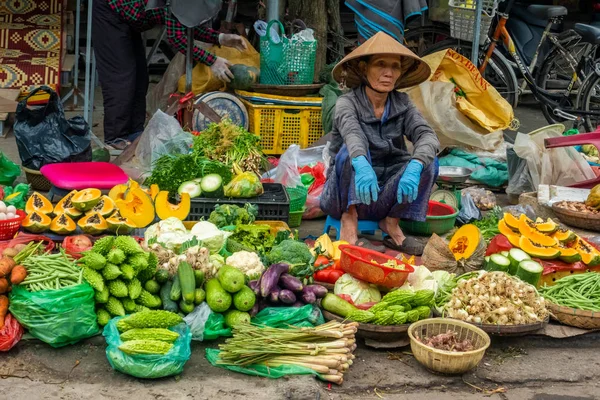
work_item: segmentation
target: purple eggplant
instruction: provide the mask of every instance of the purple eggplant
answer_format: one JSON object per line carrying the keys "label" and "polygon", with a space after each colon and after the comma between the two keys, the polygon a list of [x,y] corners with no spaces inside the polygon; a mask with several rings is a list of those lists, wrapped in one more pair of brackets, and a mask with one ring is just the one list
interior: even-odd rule
{"label": "purple eggplant", "polygon": [[323,286],[316,284],[312,284],[314,285],[310,285],[306,286],[303,290],[303,293],[310,292],[314,293],[317,298],[321,298],[325,296],[328,292],[327,288]]}
{"label": "purple eggplant", "polygon": [[298,308],[303,307],[305,304],[300,301],[296,301],[295,303],[291,305],[291,307]]}
{"label": "purple eggplant", "polygon": [[260,280],[253,280],[248,283],[248,286],[253,290],[256,295],[259,295],[260,291]]}
{"label": "purple eggplant", "polygon": [[292,291],[287,289],[284,289],[279,292],[279,299],[282,303],[287,304],[292,304],[296,302],[296,296]]}
{"label": "purple eggplant", "polygon": [[276,286],[272,288],[268,298],[273,303],[278,303],[281,289],[277,286]]}
{"label": "purple eggplant", "polygon": [[267,297],[272,291],[274,286],[276,286],[282,273],[287,273],[289,270],[289,264],[280,263],[271,265],[263,274],[260,281],[260,293],[262,297]]}
{"label": "purple eggplant", "polygon": [[258,302],[259,306],[258,308],[260,312],[261,311],[266,308],[270,306],[270,305],[266,299],[262,299]]}
{"label": "purple eggplant", "polygon": [[257,301],[249,312],[250,316],[253,317],[259,312],[259,302]]}
{"label": "purple eggplant", "polygon": [[303,290],[304,286],[301,280],[289,274],[285,273],[281,275],[279,279],[279,283],[282,288],[287,289],[293,292],[299,292]]}
{"label": "purple eggplant", "polygon": [[316,296],[313,292],[309,291],[306,292],[303,292],[301,297],[303,302],[304,301],[307,304],[312,304],[316,302],[317,300]]}

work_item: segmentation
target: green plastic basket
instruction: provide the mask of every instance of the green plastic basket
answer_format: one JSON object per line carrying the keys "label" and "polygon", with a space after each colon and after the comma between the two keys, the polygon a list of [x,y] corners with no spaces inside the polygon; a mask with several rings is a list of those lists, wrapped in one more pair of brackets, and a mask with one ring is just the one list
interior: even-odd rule
{"label": "green plastic basket", "polygon": [[428,214],[425,222],[406,220],[400,220],[400,228],[406,233],[415,235],[428,236],[434,233],[441,235],[446,233],[454,227],[458,213],[453,207],[445,204],[433,201],[429,201],[429,205]]}
{"label": "green plastic basket", "polygon": [[[260,38],[260,65],[261,69],[260,78],[260,84],[277,85],[297,85],[312,84],[314,79],[314,70],[317,47],[317,40],[312,42],[292,41],[285,36],[285,27],[277,20],[271,20],[267,26],[266,34]],[[271,32],[271,28],[274,23],[279,24],[279,29],[280,41],[274,41]]]}
{"label": "green plastic basket", "polygon": [[290,212],[294,212],[303,210],[307,199],[308,191],[304,186],[298,186],[293,188],[289,187],[286,187],[290,200]]}
{"label": "green plastic basket", "polygon": [[303,213],[305,212],[305,208],[303,206],[302,210],[298,211],[294,211],[294,212],[290,211],[289,215],[288,226],[291,228],[299,227],[301,225],[302,217]]}

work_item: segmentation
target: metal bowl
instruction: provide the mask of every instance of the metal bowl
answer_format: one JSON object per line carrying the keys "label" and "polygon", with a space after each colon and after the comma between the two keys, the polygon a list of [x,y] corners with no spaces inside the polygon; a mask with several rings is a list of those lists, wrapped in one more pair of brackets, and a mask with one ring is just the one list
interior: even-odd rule
{"label": "metal bowl", "polygon": [[452,183],[462,183],[466,182],[469,178],[473,171],[470,169],[462,167],[442,166],[439,169],[439,173],[438,180],[445,182]]}

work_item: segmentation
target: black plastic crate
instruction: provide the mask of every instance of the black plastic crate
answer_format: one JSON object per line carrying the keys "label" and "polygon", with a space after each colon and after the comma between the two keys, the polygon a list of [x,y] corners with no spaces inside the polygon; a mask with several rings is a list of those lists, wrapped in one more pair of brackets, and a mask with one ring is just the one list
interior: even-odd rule
{"label": "black plastic crate", "polygon": [[230,204],[242,207],[247,203],[253,204],[258,206],[258,211],[257,220],[271,220],[288,222],[289,214],[289,196],[283,185],[278,183],[263,183],[264,192],[261,196],[247,199],[221,198],[195,198],[191,199],[191,206],[190,213],[186,220],[197,221],[203,218],[207,220],[217,204]]}

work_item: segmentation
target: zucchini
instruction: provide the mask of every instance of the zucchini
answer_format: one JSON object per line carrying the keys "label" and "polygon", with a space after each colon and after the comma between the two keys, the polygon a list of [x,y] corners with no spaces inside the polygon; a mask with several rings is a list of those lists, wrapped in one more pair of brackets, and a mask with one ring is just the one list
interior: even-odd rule
{"label": "zucchini", "polygon": [[501,254],[503,256],[508,258],[509,254],[509,252],[507,251],[503,251],[498,254]]}
{"label": "zucchini", "polygon": [[160,293],[161,301],[162,299],[163,309],[171,312],[178,313],[179,309],[176,303],[170,299],[170,294],[173,283],[174,282],[168,281],[161,287]]}
{"label": "zucchini", "polygon": [[501,254],[492,254],[490,258],[488,265],[488,271],[499,271],[508,272],[510,267],[510,260],[506,257]]}
{"label": "zucchini", "polygon": [[516,275],[519,263],[525,260],[529,260],[532,258],[522,250],[517,248],[509,249],[509,255],[508,257],[511,262],[509,272],[512,275]]}
{"label": "zucchini", "polygon": [[321,301],[321,307],[325,310],[342,317],[346,319],[351,312],[356,312],[357,308],[348,302],[342,299],[336,295],[329,292]]}
{"label": "zucchini", "polygon": [[536,287],[543,273],[543,268],[541,264],[535,261],[531,260],[524,260],[519,263],[517,270],[516,276],[522,280]]}
{"label": "zucchini", "polygon": [[204,197],[215,198],[222,197],[224,193],[223,184],[223,180],[221,176],[217,174],[208,174],[202,178],[200,185],[201,190]]}
{"label": "zucchini", "polygon": [[194,303],[195,295],[195,284],[196,286],[195,276],[192,268],[190,264],[184,261],[179,264],[177,274],[181,288],[181,295],[183,300],[188,303]]}
{"label": "zucchini", "polygon": [[179,301],[181,298],[181,288],[179,280],[178,274],[175,274],[170,292],[170,299],[173,301]]}

